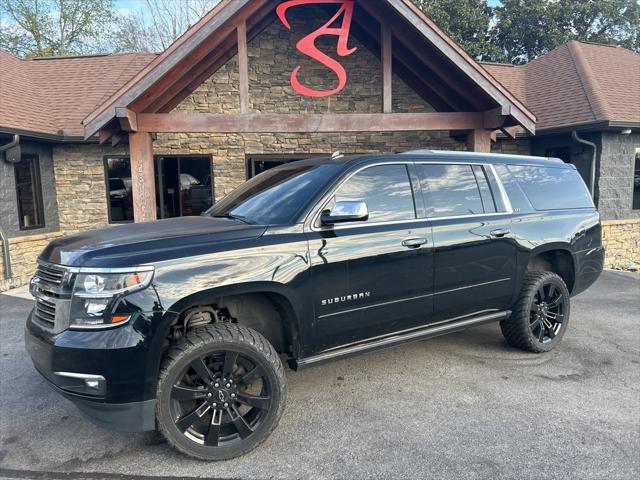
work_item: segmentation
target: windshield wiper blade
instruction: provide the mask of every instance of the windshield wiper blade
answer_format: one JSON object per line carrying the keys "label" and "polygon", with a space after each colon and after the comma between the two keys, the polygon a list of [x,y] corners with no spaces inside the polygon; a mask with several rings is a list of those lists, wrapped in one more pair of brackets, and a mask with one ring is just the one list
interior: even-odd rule
{"label": "windshield wiper blade", "polygon": [[214,218],[227,218],[241,221],[242,222],[250,225],[254,224],[254,222],[247,218],[243,216],[235,214],[230,213],[226,213],[222,215],[213,215]]}

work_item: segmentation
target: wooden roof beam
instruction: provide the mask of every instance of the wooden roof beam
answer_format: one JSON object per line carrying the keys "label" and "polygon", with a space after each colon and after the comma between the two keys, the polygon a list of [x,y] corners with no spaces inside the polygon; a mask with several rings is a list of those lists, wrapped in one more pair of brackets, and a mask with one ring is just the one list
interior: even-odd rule
{"label": "wooden roof beam", "polygon": [[473,130],[484,129],[484,114],[480,112],[431,112],[429,113],[391,113],[369,114],[250,114],[166,113],[162,114],[144,113],[138,115],[138,127],[140,132],[175,133],[304,133],[314,132],[372,132],[395,131]]}

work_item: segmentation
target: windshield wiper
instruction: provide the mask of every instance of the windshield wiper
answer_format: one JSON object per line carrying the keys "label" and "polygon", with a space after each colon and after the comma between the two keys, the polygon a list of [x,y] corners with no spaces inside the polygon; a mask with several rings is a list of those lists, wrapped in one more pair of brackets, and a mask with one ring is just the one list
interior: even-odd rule
{"label": "windshield wiper", "polygon": [[235,214],[229,213],[224,213],[226,214],[218,215],[213,215],[214,218],[227,218],[241,221],[242,222],[251,225],[256,223],[253,221],[243,216]]}

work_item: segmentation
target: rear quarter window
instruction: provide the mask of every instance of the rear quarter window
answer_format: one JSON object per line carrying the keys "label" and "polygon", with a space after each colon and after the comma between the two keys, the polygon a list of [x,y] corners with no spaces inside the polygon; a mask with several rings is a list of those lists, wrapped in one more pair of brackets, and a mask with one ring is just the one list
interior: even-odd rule
{"label": "rear quarter window", "polygon": [[593,208],[593,203],[587,188],[579,174],[575,168],[549,167],[522,165],[509,165],[508,169],[517,182],[535,210],[552,210],[586,208]]}

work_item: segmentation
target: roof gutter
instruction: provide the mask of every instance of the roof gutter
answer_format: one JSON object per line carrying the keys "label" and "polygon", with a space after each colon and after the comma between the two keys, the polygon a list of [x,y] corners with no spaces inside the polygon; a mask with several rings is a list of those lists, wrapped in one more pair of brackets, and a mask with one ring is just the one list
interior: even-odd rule
{"label": "roof gutter", "polygon": [[572,134],[572,139],[578,143],[588,146],[592,148],[592,155],[590,167],[590,189],[591,195],[595,202],[595,185],[596,167],[597,145],[593,142],[584,139],[579,137],[577,131],[573,129]]}
{"label": "roof gutter", "polygon": [[0,239],[2,243],[3,255],[4,275],[5,279],[10,280],[12,276],[12,272],[10,256],[8,239],[0,227]]}
{"label": "roof gutter", "polygon": [[[12,272],[10,255],[8,239],[0,226],[0,240],[2,243],[3,257],[4,275],[5,279],[10,280],[12,276]],[[0,153],[17,146],[19,144],[20,136],[14,133],[12,141],[5,145],[0,146]]]}
{"label": "roof gutter", "polygon": [[[20,140],[20,136],[17,134],[13,134],[13,136],[12,140],[8,143],[4,145],[0,146],[0,153],[1,153],[17,146],[18,146]],[[11,161],[7,158],[4,160],[10,163],[16,163]]]}

